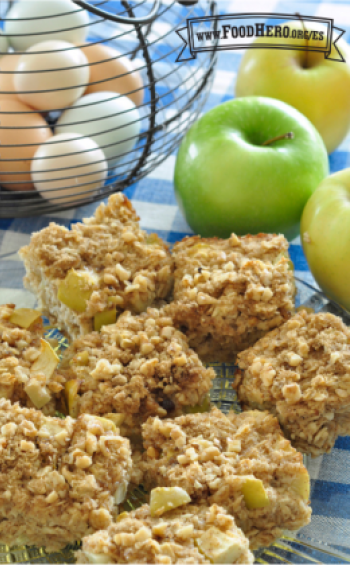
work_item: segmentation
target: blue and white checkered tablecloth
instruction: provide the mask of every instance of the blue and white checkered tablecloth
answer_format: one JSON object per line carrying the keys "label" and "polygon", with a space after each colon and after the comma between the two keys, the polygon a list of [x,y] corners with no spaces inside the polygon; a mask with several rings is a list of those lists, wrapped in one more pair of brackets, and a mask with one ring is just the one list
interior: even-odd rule
{"label": "blue and white checkered tablecloth", "polygon": [[[301,531],[301,538],[313,544],[321,543],[341,547],[344,555],[350,559],[350,436],[338,439],[332,453],[307,462],[312,481],[312,501],[313,515],[311,524]],[[35,304],[35,298],[27,291],[23,290],[22,281],[24,268],[17,254],[19,248],[28,243],[31,233],[45,227],[52,221],[68,226],[82,218],[92,215],[98,203],[77,209],[46,216],[14,219],[0,220],[0,255],[6,254],[5,258],[0,259],[0,303],[14,302],[19,306],[30,307]],[[177,205],[173,188],[173,173],[176,155],[175,151],[171,156],[147,177],[127,189],[125,193],[131,200],[141,218],[141,226],[148,231],[156,232],[167,241],[172,243],[191,233]],[[293,1],[289,0],[245,0],[244,3],[238,0],[218,0],[220,13],[258,12],[293,13],[298,12],[304,15],[333,18],[334,24],[346,30],[345,39],[350,43],[350,1],[344,0],[325,2],[318,0]],[[233,97],[235,80],[242,52],[220,52],[214,84],[205,107],[205,111]],[[302,280],[315,284],[304,257],[299,237],[291,243],[290,254],[295,266],[295,273]],[[332,173],[350,166],[350,133],[341,145],[329,158]]]}

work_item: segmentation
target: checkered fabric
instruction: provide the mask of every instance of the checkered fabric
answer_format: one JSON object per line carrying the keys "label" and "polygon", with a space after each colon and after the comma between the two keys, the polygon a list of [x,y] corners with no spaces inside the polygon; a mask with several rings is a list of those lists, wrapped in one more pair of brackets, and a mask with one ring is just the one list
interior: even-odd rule
{"label": "checkered fabric", "polygon": [[[350,558],[350,437],[345,437],[338,440],[332,453],[307,462],[312,481],[312,501],[313,515],[311,524],[303,529],[299,535],[300,539],[315,545],[319,543],[328,544],[329,548],[337,547]],[[32,307],[35,303],[35,298],[28,292],[23,290],[22,281],[24,269],[17,254],[19,248],[28,243],[31,233],[45,227],[52,221],[68,226],[84,217],[91,216],[98,204],[93,204],[81,208],[48,216],[0,220],[0,255],[5,257],[0,259],[0,299],[2,303],[13,302],[20,306]],[[192,233],[177,205],[173,188],[173,173],[176,156],[176,151],[166,161],[144,179],[127,189],[125,193],[131,200],[141,218],[141,226],[148,231],[156,232],[168,242],[173,243]],[[244,12],[291,13],[299,12],[303,15],[334,18],[334,25],[346,30],[345,39],[350,43],[350,2],[346,0],[327,2],[320,0],[299,1],[285,0],[257,0],[233,1],[218,0],[219,12],[223,14]],[[204,110],[206,111],[223,102],[233,99],[235,80],[242,52],[224,51],[219,54],[217,69],[213,86]],[[315,286],[315,282],[309,270],[298,238],[291,243],[290,254],[295,266],[295,273],[297,277]],[[338,149],[329,157],[331,173],[336,172],[350,165],[350,133]],[[221,375],[229,375],[231,368],[222,366]],[[329,562],[336,562],[331,556]]]}

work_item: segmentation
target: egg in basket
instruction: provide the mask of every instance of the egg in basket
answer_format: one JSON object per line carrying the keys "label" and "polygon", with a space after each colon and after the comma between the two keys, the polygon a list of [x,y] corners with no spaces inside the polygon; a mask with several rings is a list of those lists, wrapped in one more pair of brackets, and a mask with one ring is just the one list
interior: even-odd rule
{"label": "egg in basket", "polygon": [[185,9],[186,15],[204,16],[210,13],[209,2],[186,9],[175,2],[164,6],[157,1],[151,7],[142,2],[103,2],[103,8],[91,3],[68,0],[52,0],[48,2],[19,0],[15,3],[1,2],[2,33],[0,39],[0,140],[1,148],[0,171],[0,217],[14,217],[40,214],[74,207],[101,199],[118,190],[122,190],[147,174],[174,150],[191,124],[198,116],[208,95],[216,60],[216,52],[207,54],[192,66],[175,62],[180,41],[175,31],[182,20]]}

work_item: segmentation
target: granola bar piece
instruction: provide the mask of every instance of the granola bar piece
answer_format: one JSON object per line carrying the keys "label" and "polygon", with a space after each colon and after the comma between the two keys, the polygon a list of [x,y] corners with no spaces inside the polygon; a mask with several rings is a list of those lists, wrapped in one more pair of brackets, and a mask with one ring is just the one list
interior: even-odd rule
{"label": "granola bar piece", "polygon": [[0,398],[4,398],[28,407],[42,409],[46,415],[55,414],[57,400],[63,388],[64,380],[55,372],[59,359],[49,343],[43,339],[43,328],[41,312],[25,308],[16,309],[14,304],[0,305]]}
{"label": "granola bar piece", "polygon": [[60,372],[66,381],[66,388],[69,413],[74,417],[80,413],[89,413],[101,415],[110,414],[125,435],[141,434],[141,425],[149,416],[172,417],[182,413],[187,407],[200,406],[207,399],[215,374],[213,368],[205,368],[194,351],[189,348],[186,336],[173,327],[171,318],[161,310],[150,308],[144,313],[134,317],[128,311],[121,315],[116,324],[106,326],[99,332],[94,332],[76,340],[66,351]]}
{"label": "granola bar piece", "polygon": [[256,408],[269,411],[276,415],[284,432],[296,448],[315,457],[331,450],[338,436],[350,434],[350,329],[337,317],[328,313],[313,314],[302,310],[279,328],[266,335],[252,347],[239,355],[238,364],[241,370],[236,379],[235,385],[238,390],[238,397],[245,407]]}
{"label": "granola bar piece", "polygon": [[114,431],[110,421],[82,414],[76,421],[68,417],[64,419],[47,417],[40,411],[21,407],[4,399],[0,399],[0,539],[2,544],[14,545],[23,544],[45,546],[48,551],[58,550],[97,530],[108,527],[117,513],[117,505],[123,501],[131,471],[131,458],[129,441]]}
{"label": "granola bar piece", "polygon": [[168,307],[177,327],[186,333],[190,344],[204,361],[234,361],[237,353],[251,345],[269,330],[280,325],[289,318],[294,308],[293,301],[295,291],[291,266],[288,256],[288,243],[282,235],[264,235],[238,237],[234,234],[226,240],[216,238],[202,239],[198,236],[186,238],[174,246],[173,253],[175,264],[175,277],[174,302]]}
{"label": "granola bar piece", "polygon": [[106,530],[101,531],[83,539],[82,550],[77,552],[77,563],[156,563],[161,564],[184,563],[192,564],[201,563],[234,563],[249,564],[253,563],[253,556],[249,549],[249,542],[242,532],[236,525],[232,517],[228,515],[224,509],[214,505],[209,507],[190,504],[166,513],[161,518],[152,517],[149,505],[145,505],[138,509],[120,516],[121,520],[113,524]]}
{"label": "granola bar piece", "polygon": [[309,477],[301,456],[282,435],[277,419],[267,412],[251,411],[240,414],[231,413],[228,417],[215,408],[208,414],[197,414],[182,416],[172,420],[149,419],[143,426],[143,433],[145,452],[143,466],[145,487],[149,489],[157,485],[166,487],[177,486],[186,490],[194,503],[210,505],[215,503],[226,509],[235,519],[237,524],[249,539],[251,549],[271,544],[285,529],[296,530],[309,523],[311,512],[309,505]]}
{"label": "granola bar piece", "polygon": [[114,322],[119,314],[125,310],[129,310],[134,313],[140,313],[156,301],[166,298],[172,286],[172,258],[165,243],[155,234],[149,235],[140,229],[137,215],[130,202],[123,194],[119,193],[110,197],[107,205],[102,203],[97,209],[94,216],[72,226],[70,230],[54,223],[41,231],[33,234],[29,245],[20,249],[20,255],[24,261],[26,272],[23,284],[37,296],[41,308],[50,318],[53,323],[59,326],[72,338],[100,329],[102,325]]}

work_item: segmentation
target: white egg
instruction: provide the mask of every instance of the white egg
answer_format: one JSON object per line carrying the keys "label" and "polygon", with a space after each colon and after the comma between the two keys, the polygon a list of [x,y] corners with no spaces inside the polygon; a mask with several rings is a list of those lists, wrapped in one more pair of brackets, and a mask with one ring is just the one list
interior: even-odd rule
{"label": "white egg", "polygon": [[46,199],[59,205],[63,204],[80,205],[82,200],[87,201],[95,195],[103,185],[107,176],[108,166],[103,152],[92,139],[74,134],[63,134],[54,136],[42,144],[37,150],[33,158],[31,166],[31,177],[37,191]]}
{"label": "white egg", "polygon": [[62,40],[77,44],[84,43],[88,32],[89,18],[88,12],[84,9],[76,5],[70,0],[21,0],[12,6],[6,17],[4,28],[5,34],[9,36],[9,43],[16,51],[25,51],[36,43],[48,40]]}
{"label": "white egg", "polygon": [[38,110],[45,111],[63,108],[72,104],[82,95],[89,80],[89,68],[87,58],[80,49],[68,42],[54,40],[42,42],[33,46],[20,56],[14,77],[14,83],[18,96],[22,102]]}
{"label": "white egg", "polygon": [[0,30],[0,58],[3,57],[7,53],[9,45],[7,37],[3,35],[3,34]]}
{"label": "white egg", "polygon": [[78,133],[92,138],[100,147],[104,151],[110,167],[114,167],[122,156],[132,150],[138,139],[140,132],[140,115],[138,110],[130,99],[125,96],[121,96],[113,92],[95,92],[82,97],[70,108],[64,111],[57,122],[55,132],[59,134],[67,132]]}

